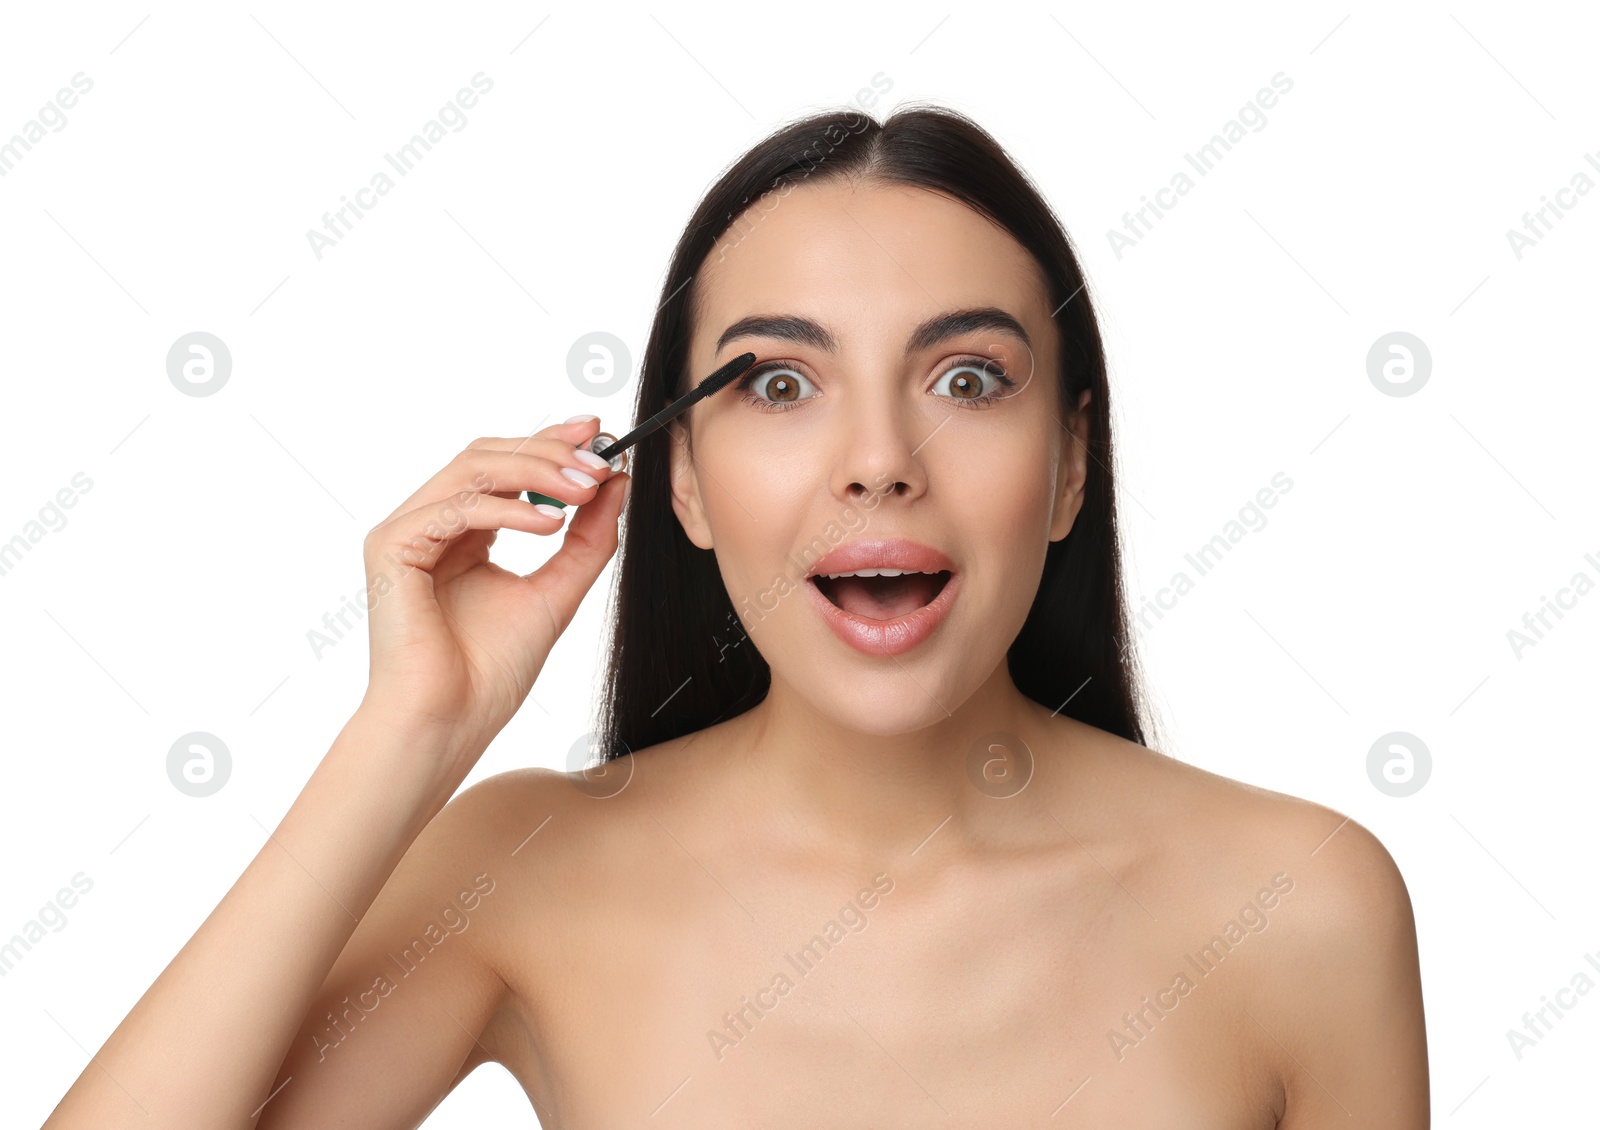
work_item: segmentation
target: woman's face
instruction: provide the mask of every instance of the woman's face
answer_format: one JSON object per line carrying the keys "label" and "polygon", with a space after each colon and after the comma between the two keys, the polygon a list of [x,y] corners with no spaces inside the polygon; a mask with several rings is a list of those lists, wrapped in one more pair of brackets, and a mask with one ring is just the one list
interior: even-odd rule
{"label": "woman's face", "polygon": [[[671,425],[674,509],[693,544],[712,550],[741,624],[725,626],[714,646],[731,647],[747,634],[771,667],[774,694],[793,695],[846,729],[883,734],[906,733],[945,719],[994,674],[1023,624],[1038,588],[1048,543],[1065,537],[1082,504],[1088,394],[1067,414],[1058,389],[1058,343],[1040,272],[1028,252],[1006,232],[960,203],[917,187],[835,181],[813,183],[757,201],[724,236],[695,277],[698,304],[683,389],[745,351],[756,353],[755,367]],[[949,579],[808,581],[817,559],[838,547],[881,539],[907,539],[933,549],[936,559],[912,567],[949,572]],[[964,310],[999,313],[945,328],[932,321]],[[819,600],[853,611],[844,630]],[[929,602],[941,615],[898,616]]]}

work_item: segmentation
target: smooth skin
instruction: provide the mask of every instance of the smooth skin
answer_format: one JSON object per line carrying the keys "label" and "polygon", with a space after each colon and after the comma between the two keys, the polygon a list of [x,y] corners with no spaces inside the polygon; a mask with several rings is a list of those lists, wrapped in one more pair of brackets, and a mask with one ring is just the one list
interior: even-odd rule
{"label": "smooth skin", "polygon": [[[104,1045],[46,1127],[415,1127],[462,1078],[491,1060],[513,1073],[545,1127],[1073,1126],[1421,1130],[1430,1110],[1425,1031],[1412,904],[1393,858],[1369,831],[1330,808],[1213,775],[1049,711],[1017,692],[1003,658],[1029,610],[1048,544],[1071,531],[1086,480],[1086,400],[1064,412],[1054,377],[1058,345],[1036,266],[1011,236],[958,203],[915,187],[831,181],[794,189],[703,266],[689,372],[706,372],[747,348],[790,369],[704,400],[672,425],[674,510],[693,543],[714,553],[736,608],[771,587],[788,557],[851,506],[874,501],[864,536],[908,536],[945,550],[964,585],[948,618],[925,644],[897,658],[863,656],[838,641],[797,591],[743,625],[772,668],[772,692],[745,714],[612,762],[602,783],[538,768],[500,774],[455,792],[530,690],[551,648],[615,549],[624,475],[575,458],[597,420],[475,442],[367,536],[372,667],[368,693],[261,853]],[[527,578],[488,561],[498,527],[549,535],[561,526],[518,499],[529,488],[579,506],[560,550]],[[1030,752],[1026,786],[1003,797],[977,788],[967,768],[974,737],[1002,730]],[[940,312],[994,306],[1016,316],[1033,344],[987,329],[906,351],[911,329]],[[726,326],[758,313],[809,317],[831,332],[836,349],[765,336],[716,343]],[[1012,397],[975,409],[945,374],[960,358],[989,358],[1017,382]],[[742,398],[781,391],[796,402],[775,412]],[[557,473],[565,465],[599,480],[582,488]]]}

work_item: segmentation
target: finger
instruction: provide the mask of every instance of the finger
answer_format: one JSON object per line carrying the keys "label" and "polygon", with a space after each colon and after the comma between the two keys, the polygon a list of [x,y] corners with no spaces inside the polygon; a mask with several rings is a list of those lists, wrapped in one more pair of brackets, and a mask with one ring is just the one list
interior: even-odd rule
{"label": "finger", "polygon": [[538,569],[524,577],[538,587],[559,632],[563,632],[571,621],[584,596],[591,588],[618,546],[618,528],[623,496],[632,477],[627,472],[620,472],[601,485],[592,502],[579,508],[565,534],[561,548]]}
{"label": "finger", "polygon": [[556,459],[511,452],[477,450],[463,453],[462,461],[471,474],[470,482],[456,484],[458,489],[469,489],[508,498],[516,497],[528,491],[546,494],[568,504],[582,504],[591,500],[596,487],[614,474],[609,464],[588,452],[574,449],[563,449]]}
{"label": "finger", "polygon": [[[562,501],[582,503],[592,499],[592,488],[564,473],[572,469],[598,485],[615,474],[609,462],[581,449],[565,449],[555,459],[535,457],[513,452],[482,451],[469,453],[469,463],[474,471],[471,488],[507,497],[514,497],[531,490],[558,498]],[[543,490],[544,483],[563,489]],[[563,493],[577,488],[577,495]]]}
{"label": "finger", "polygon": [[567,502],[587,500],[588,494],[576,500],[560,489],[543,490],[542,483],[570,489],[574,484],[559,472],[561,467],[568,467],[598,482],[610,475],[610,465],[586,452],[580,456],[578,447],[564,439],[543,437],[518,439],[485,437],[457,454],[451,461],[385,517],[384,522],[467,489],[513,496],[518,489],[534,489]]}
{"label": "finger", "polygon": [[451,545],[470,531],[508,528],[543,534],[552,533],[563,524],[562,516],[553,517],[526,502],[468,490],[446,500],[436,501],[415,509],[377,527],[369,533],[364,546],[370,573],[387,565],[396,569],[413,568],[430,572]]}
{"label": "finger", "polygon": [[467,571],[490,562],[489,548],[494,544],[499,530],[467,530],[454,540],[441,555],[430,571],[436,588],[449,582]]}
{"label": "finger", "polygon": [[598,416],[585,419],[576,419],[536,431],[527,436],[517,437],[483,437],[468,445],[469,448],[486,447],[498,449],[520,450],[531,441],[539,439],[558,439],[576,445],[591,439],[600,429]]}

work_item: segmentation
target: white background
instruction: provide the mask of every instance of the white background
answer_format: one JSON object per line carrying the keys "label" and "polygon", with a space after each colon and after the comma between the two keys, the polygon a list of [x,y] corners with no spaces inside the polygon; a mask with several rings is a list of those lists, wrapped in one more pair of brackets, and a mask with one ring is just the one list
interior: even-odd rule
{"label": "white background", "polygon": [[[1579,6],[1428,5],[957,9],[882,4],[556,11],[516,4],[404,11],[378,5],[7,6],[0,28],[0,139],[11,136],[81,70],[95,85],[0,181],[4,402],[0,425],[0,542],[18,534],[79,471],[94,485],[0,582],[8,771],[0,809],[0,938],[19,930],[79,871],[94,887],[0,982],[0,1089],[15,1125],[36,1125],[254,856],[361,697],[367,668],[365,626],[317,658],[306,634],[361,587],[364,533],[472,438],[519,434],[591,410],[615,433],[627,426],[635,384],[597,400],[568,382],[564,359],[578,336],[603,329],[641,351],[670,250],[701,192],[745,149],[790,117],[851,102],[881,72],[893,87],[873,112],[928,98],[973,114],[1040,184],[1079,247],[1108,340],[1132,594],[1151,597],[1280,470],[1294,487],[1142,640],[1170,754],[1224,775],[1326,804],[1375,831],[1406,875],[1420,932],[1435,1117],[1457,1127],[1495,1127],[1594,1109],[1578,1080],[1600,1046],[1600,992],[1585,998],[1519,1061],[1505,1037],[1597,954],[1594,695],[1600,595],[1590,593],[1519,657],[1506,634],[1581,571],[1600,581],[1594,483],[1594,272],[1600,192],[1588,194],[1518,259],[1505,234],[1600,155],[1594,17]],[[468,782],[525,764],[556,766],[589,726],[609,569],[552,655],[526,707],[489,749]],[[480,70],[494,89],[320,262],[305,237]],[[1221,163],[1119,259],[1107,237],[1280,71],[1295,85]],[[426,1125],[532,1124],[529,1105],[508,1073],[489,1066],[448,1097]],[[166,778],[167,748],[190,730],[219,735],[234,759],[227,787],[205,800],[182,795]],[[217,395],[188,397],[167,380],[168,347],[195,329],[226,341],[234,369]],[[1391,730],[1417,735],[1432,753],[1431,777],[1414,796],[1389,797],[1368,779],[1368,748]],[[1415,395],[1389,396],[1368,380],[1368,348],[1397,329],[1428,345],[1432,375]],[[508,532],[493,551],[507,568],[532,569],[557,543]]]}

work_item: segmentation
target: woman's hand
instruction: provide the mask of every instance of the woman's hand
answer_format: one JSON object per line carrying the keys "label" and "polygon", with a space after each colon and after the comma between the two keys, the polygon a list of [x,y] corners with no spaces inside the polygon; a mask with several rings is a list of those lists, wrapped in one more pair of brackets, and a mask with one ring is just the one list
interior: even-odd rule
{"label": "woman's hand", "polygon": [[[523,703],[554,644],[618,545],[618,520],[630,477],[579,448],[599,432],[597,418],[548,427],[530,437],[477,439],[369,533],[363,544],[369,605],[370,675],[361,711],[444,735],[440,753],[468,760],[466,765],[441,766],[463,774]],[[529,489],[579,506],[559,550],[535,572],[522,576],[489,562],[489,549],[501,527],[551,535],[564,521],[539,510],[522,496]],[[562,474],[565,467],[598,483],[586,486]]]}

